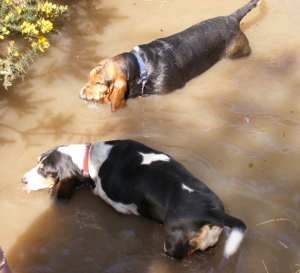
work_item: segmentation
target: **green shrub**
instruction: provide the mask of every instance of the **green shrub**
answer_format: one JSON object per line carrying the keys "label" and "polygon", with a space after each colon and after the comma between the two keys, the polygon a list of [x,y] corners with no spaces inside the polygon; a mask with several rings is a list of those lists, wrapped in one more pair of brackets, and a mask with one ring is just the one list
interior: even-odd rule
{"label": "green shrub", "polygon": [[[0,42],[5,44],[6,52],[0,52],[0,81],[3,81],[3,85],[7,90],[7,87],[12,85],[12,81],[19,76],[23,76],[25,72],[25,69],[33,59],[37,52],[44,52],[44,50],[50,46],[49,42],[45,36],[46,33],[57,33],[53,25],[53,19],[63,13],[67,10],[67,6],[57,5],[47,1],[41,0],[1,0],[0,5]],[[20,53],[14,40],[7,41],[12,34],[15,35],[22,35],[30,44],[30,48],[26,48]]]}

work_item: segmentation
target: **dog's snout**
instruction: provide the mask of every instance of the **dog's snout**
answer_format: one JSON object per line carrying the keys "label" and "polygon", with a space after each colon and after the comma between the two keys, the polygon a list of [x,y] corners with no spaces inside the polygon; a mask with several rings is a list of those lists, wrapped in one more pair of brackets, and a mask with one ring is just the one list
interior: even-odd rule
{"label": "dog's snout", "polygon": [[84,100],[88,99],[87,98],[87,97],[84,91],[85,91],[85,88],[82,88],[80,92],[79,97]]}

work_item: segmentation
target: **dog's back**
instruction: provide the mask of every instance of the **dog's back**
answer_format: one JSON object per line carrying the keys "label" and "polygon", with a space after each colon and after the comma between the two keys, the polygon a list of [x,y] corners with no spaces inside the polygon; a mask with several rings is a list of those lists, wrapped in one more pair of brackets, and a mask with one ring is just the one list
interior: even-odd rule
{"label": "dog's back", "polygon": [[[158,39],[148,44],[138,45],[139,53],[145,61],[147,70],[149,77],[144,89],[144,94],[159,94],[168,93],[184,86],[186,82],[203,73],[216,63],[222,58],[233,59],[244,57],[249,55],[251,51],[247,37],[240,29],[240,22],[251,10],[257,6],[260,0],[251,0],[249,3],[228,16],[222,16],[206,20],[194,25],[183,31],[168,37]],[[147,65],[149,61],[152,65]]]}
{"label": "dog's back", "polygon": [[165,225],[165,232],[166,236],[165,249],[168,254],[174,257],[180,258],[193,252],[198,249],[204,250],[217,242],[225,225],[233,230],[226,245],[224,255],[229,256],[235,253],[242,240],[246,227],[244,223],[238,219],[225,214],[223,204],[216,194],[192,174],[181,164],[168,155],[131,140],[117,140],[92,145],[92,151],[98,144],[98,149],[105,150],[105,156],[90,157],[90,164],[94,165],[93,169],[98,169],[98,177],[93,176],[95,183],[94,193],[100,196],[117,210],[122,213],[131,213],[144,216]]}

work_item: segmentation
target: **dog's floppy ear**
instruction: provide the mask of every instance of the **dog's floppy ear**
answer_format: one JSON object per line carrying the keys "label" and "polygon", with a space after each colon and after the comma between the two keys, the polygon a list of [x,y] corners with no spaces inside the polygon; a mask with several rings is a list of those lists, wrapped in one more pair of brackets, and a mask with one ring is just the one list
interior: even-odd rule
{"label": "dog's floppy ear", "polygon": [[111,103],[111,111],[114,112],[126,106],[125,98],[125,94],[127,89],[127,83],[125,79],[121,77],[120,77],[110,84],[110,94],[108,98],[108,99]]}
{"label": "dog's floppy ear", "polygon": [[105,78],[106,82],[109,82],[109,93],[106,100],[110,102],[111,104],[111,108],[112,112],[116,111],[121,108],[126,106],[125,98],[125,94],[127,89],[126,75],[125,77],[124,73],[121,68],[121,61],[116,58],[109,62],[106,62],[105,67]]}
{"label": "dog's floppy ear", "polygon": [[71,199],[73,192],[73,191],[76,187],[77,183],[77,179],[78,178],[69,176],[70,177],[66,177],[58,181],[52,188],[52,195],[54,198],[61,199],[67,201]]}

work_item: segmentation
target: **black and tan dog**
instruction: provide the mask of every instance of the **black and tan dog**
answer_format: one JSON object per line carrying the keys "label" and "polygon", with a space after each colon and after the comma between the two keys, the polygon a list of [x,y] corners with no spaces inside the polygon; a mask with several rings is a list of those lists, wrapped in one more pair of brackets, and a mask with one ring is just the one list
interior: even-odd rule
{"label": "black and tan dog", "polygon": [[87,100],[100,100],[111,103],[111,110],[115,111],[125,106],[125,99],[140,96],[146,96],[156,94],[166,94],[184,86],[186,82],[207,70],[222,58],[230,59],[234,59],[249,55],[251,51],[248,40],[244,33],[240,30],[240,22],[245,15],[258,5],[261,0],[251,0],[250,2],[235,12],[228,16],[218,17],[201,22],[177,34],[164,38],[158,39],[150,43],[137,46],[130,52],[120,54],[112,58],[101,61],[90,73],[90,80],[82,89],[80,93],[80,98]]}
{"label": "black and tan dog", "polygon": [[165,226],[165,250],[168,255],[179,258],[192,253],[198,249],[203,250],[216,244],[225,225],[232,229],[225,246],[224,255],[227,257],[235,253],[243,239],[246,227],[242,221],[225,213],[223,205],[217,195],[213,192],[202,182],[193,175],[181,164],[168,155],[131,140],[117,140],[115,141],[99,142],[88,145],[83,144],[55,147],[40,156],[36,167],[27,173],[21,181],[27,185],[28,190],[37,190],[43,188],[52,188],[52,195],[57,198],[64,199],[70,199],[75,188],[86,184],[90,185],[94,193],[99,196],[118,211],[122,213],[140,215],[150,218]]}

